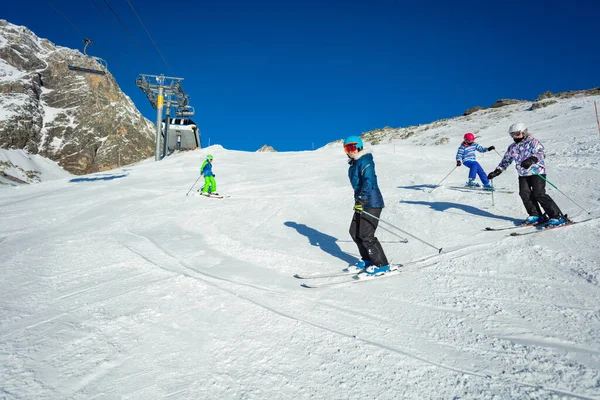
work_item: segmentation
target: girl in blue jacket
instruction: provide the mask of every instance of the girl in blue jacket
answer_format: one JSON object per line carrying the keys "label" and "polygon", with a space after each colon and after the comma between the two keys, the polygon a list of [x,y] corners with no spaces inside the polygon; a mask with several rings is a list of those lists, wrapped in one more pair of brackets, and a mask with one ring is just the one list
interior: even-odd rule
{"label": "girl in blue jacket", "polygon": [[481,152],[486,152],[496,149],[492,146],[485,148],[475,142],[475,137],[473,133],[466,133],[464,136],[464,140],[457,151],[456,160],[456,166],[458,167],[462,165],[469,168],[469,179],[466,186],[473,187],[479,187],[479,184],[475,182],[477,174],[482,181],[484,190],[494,190],[493,186],[490,184],[486,174],[482,167],[476,160],[476,151]]}
{"label": "girl in blue jacket", "polygon": [[344,141],[344,149],[349,158],[349,169],[348,173],[351,184],[354,190],[355,211],[352,219],[349,232],[358,249],[362,259],[353,266],[349,267],[350,271],[361,271],[366,268],[366,273],[370,275],[379,275],[390,271],[390,267],[380,242],[374,235],[379,221],[367,215],[362,213],[363,210],[379,218],[384,204],[383,198],[379,188],[372,154],[364,151],[362,140],[356,136],[351,136]]}

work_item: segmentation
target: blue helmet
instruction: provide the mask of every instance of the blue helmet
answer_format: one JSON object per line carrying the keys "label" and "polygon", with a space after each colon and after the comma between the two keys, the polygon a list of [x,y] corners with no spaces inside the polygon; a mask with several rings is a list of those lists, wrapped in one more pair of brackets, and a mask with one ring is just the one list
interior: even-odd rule
{"label": "blue helmet", "polygon": [[357,148],[362,149],[363,147],[363,143],[361,139],[357,136],[351,136],[347,138],[346,138],[343,145],[344,145],[344,147],[349,144],[355,144]]}

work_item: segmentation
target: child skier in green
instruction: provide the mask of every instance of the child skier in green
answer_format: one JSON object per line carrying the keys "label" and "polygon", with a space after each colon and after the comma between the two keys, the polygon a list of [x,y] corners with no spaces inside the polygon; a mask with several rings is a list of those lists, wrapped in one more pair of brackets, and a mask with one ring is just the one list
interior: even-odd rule
{"label": "child skier in green", "polygon": [[213,156],[209,154],[206,157],[206,159],[203,163],[200,169],[200,174],[204,176],[205,182],[201,192],[202,195],[211,195],[209,194],[218,195],[216,188],[215,174],[212,171],[212,164]]}

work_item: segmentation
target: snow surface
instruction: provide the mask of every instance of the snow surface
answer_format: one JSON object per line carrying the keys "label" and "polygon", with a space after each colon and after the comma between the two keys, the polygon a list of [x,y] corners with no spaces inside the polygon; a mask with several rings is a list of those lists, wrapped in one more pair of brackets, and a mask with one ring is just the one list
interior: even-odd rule
{"label": "snow surface", "polygon": [[[58,165],[58,163],[36,154],[31,154],[25,150],[10,150],[0,149],[0,168],[7,174],[26,182],[33,183],[53,180],[58,179],[64,179],[72,176],[71,174]],[[0,177],[0,183],[11,184],[15,183]],[[1,184],[0,189],[4,186]]]}
{"label": "snow surface", "polygon": [[14,67],[10,65],[4,60],[0,57],[0,82],[7,82],[14,81],[19,79],[26,74]]}
{"label": "snow surface", "polygon": [[[457,148],[465,131],[476,131],[482,146],[495,145],[501,153],[511,142],[505,131],[511,123],[522,119],[547,148],[548,179],[593,215],[599,215],[600,144],[593,109],[593,97],[567,100],[530,113],[523,104],[449,120],[410,140],[371,146],[386,206],[381,218],[445,251],[439,256],[406,267],[403,275],[319,289],[304,289],[292,275],[337,272],[358,258],[348,233],[353,203],[345,155],[338,144],[314,151],[285,153],[231,151],[215,146],[113,171],[0,190],[0,397],[15,399],[47,398],[92,399],[279,399],[302,398],[333,399],[545,399],[562,398],[600,399],[600,225],[598,220],[524,237],[482,231],[487,226],[509,225],[526,216],[518,194],[465,192],[449,188],[465,183],[467,168],[456,169],[438,190],[430,191],[453,168]],[[436,254],[435,250],[409,237],[408,244],[381,228],[377,233],[389,258],[398,263]],[[198,177],[198,169],[206,153],[212,153],[219,191],[232,196],[222,200],[186,195]],[[587,214],[551,186],[547,190],[564,211],[581,221]],[[497,186],[517,190],[516,173],[513,166],[495,180]],[[488,173],[498,164],[500,157],[494,152],[477,156]],[[426,145],[442,134],[451,139],[447,145]]]}

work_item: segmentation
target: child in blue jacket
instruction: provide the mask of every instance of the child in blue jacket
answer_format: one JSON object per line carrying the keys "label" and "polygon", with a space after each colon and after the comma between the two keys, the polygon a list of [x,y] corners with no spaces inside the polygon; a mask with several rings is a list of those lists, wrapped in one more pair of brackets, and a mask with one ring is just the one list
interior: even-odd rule
{"label": "child in blue jacket", "polygon": [[464,140],[458,150],[456,157],[456,166],[458,167],[462,165],[469,168],[469,179],[467,183],[467,187],[479,187],[479,184],[475,182],[477,174],[482,181],[484,190],[494,190],[493,186],[490,184],[486,174],[482,167],[476,160],[476,151],[483,152],[494,150],[495,146],[492,146],[485,148],[475,142],[475,137],[473,133],[466,133],[464,136]]}
{"label": "child in blue jacket", "polygon": [[384,206],[383,198],[379,188],[372,154],[363,150],[363,142],[358,136],[349,136],[344,143],[344,149],[349,159],[349,168],[348,175],[353,188],[355,201],[354,212],[349,231],[350,235],[357,246],[362,259],[353,266],[348,267],[348,271],[359,272],[363,270],[369,275],[381,275],[389,272],[395,268],[390,266],[382,247],[375,235],[379,220],[367,215],[364,211],[378,218]]}
{"label": "child in blue jacket", "polygon": [[200,174],[204,176],[205,183],[201,191],[201,195],[211,195],[209,194],[218,195],[216,188],[215,174],[212,171],[212,166],[213,156],[208,154],[200,169]]}

